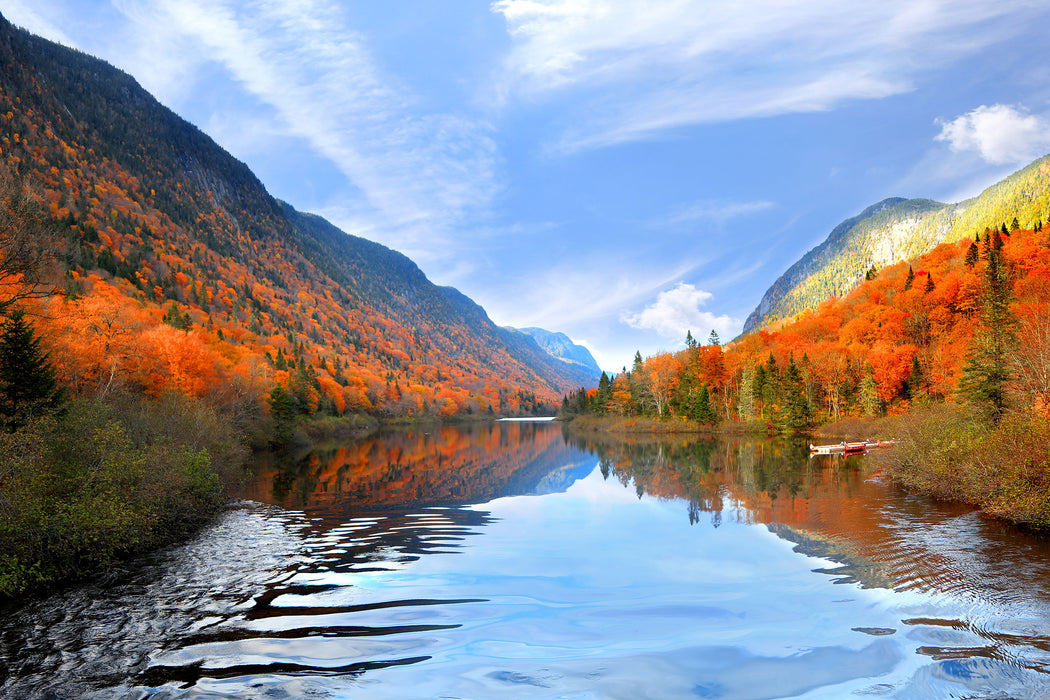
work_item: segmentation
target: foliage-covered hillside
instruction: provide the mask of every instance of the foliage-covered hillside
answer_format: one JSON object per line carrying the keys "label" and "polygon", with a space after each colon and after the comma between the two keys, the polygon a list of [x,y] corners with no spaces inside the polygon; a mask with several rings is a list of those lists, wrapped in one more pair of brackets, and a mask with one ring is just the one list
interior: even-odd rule
{"label": "foliage-covered hillside", "polygon": [[598,389],[569,396],[563,404],[565,412],[689,419],[702,423],[731,420],[754,421],[780,430],[805,430],[815,424],[843,418],[906,412],[912,404],[967,403],[989,411],[998,421],[1007,409],[1026,415],[1050,415],[1050,238],[1043,227],[1023,229],[1016,225],[984,230],[958,242],[942,244],[918,258],[885,267],[842,298],[832,298],[789,322],[746,334],[727,346],[690,344],[682,351],[637,358],[630,371],[601,381]]}
{"label": "foliage-covered hillside", "polygon": [[12,189],[25,188],[49,221],[56,255],[51,273],[65,293],[37,306],[38,324],[66,385],[77,395],[99,395],[125,386],[156,394],[171,388],[190,395],[260,400],[278,383],[289,388],[300,411],[357,412],[400,415],[530,411],[568,389],[588,383],[586,376],[543,352],[535,343],[507,338],[476,305],[432,284],[409,259],[377,244],[345,234],[318,217],[303,214],[269,196],[252,172],[194,127],[158,103],[129,76],[91,57],[32,36],[0,19],[0,164]]}
{"label": "foliage-covered hillside", "polygon": [[758,306],[746,320],[744,331],[748,332],[776,321],[788,319],[833,297],[845,295],[861,281],[869,270],[916,257],[943,242],[954,242],[973,235],[987,227],[999,227],[1017,217],[1021,226],[1036,228],[1050,216],[1050,157],[1044,157],[986,190],[976,198],[949,205],[921,199],[905,200],[897,198],[884,200],[836,227],[825,241],[798,260],[767,290]]}

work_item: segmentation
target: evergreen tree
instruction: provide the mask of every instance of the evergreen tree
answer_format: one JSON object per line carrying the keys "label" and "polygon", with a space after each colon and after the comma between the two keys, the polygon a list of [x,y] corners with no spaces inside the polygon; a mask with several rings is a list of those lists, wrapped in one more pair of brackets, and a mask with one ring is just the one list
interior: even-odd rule
{"label": "evergreen tree", "polygon": [[924,289],[924,293],[928,293],[934,290],[935,288],[934,282],[932,278],[932,273],[927,275],[927,281]]}
{"label": "evergreen tree", "polygon": [[875,265],[872,265],[866,273],[864,279],[868,281],[873,280],[877,277],[877,269]]}
{"label": "evergreen tree", "polygon": [[686,343],[686,348],[691,350],[696,348],[698,344],[694,337],[691,335],[691,330],[687,330]]}
{"label": "evergreen tree", "polygon": [[172,301],[165,313],[162,319],[163,322],[179,330],[187,331],[191,328],[192,324],[188,311],[184,313],[180,312],[176,302]]}
{"label": "evergreen tree", "polygon": [[708,341],[708,345],[715,346],[721,346],[720,338],[716,330],[712,329],[709,335]]}
{"label": "evergreen tree", "polygon": [[860,383],[858,390],[858,398],[862,409],[867,417],[873,417],[879,414],[881,407],[881,401],[877,392],[877,385],[869,369],[865,374]]}
{"label": "evergreen tree", "polygon": [[912,266],[909,266],[908,272],[906,278],[904,288],[905,291],[910,290],[913,284],[915,275]]}
{"label": "evergreen tree", "polygon": [[33,416],[58,410],[63,400],[63,392],[58,386],[56,371],[45,353],[40,348],[39,342],[21,309],[15,309],[0,329],[0,418],[9,430],[13,430]]}
{"label": "evergreen tree", "polygon": [[1012,221],[1010,227],[1011,232],[1012,231],[1016,231],[1020,229],[1019,221],[1018,220],[1016,216],[1012,219]]}
{"label": "evergreen tree", "polygon": [[608,375],[603,371],[599,381],[598,391],[595,400],[595,412],[599,415],[604,415],[609,402],[612,396],[612,382]]}
{"label": "evergreen tree", "polygon": [[979,259],[979,249],[975,242],[971,242],[965,255],[964,262],[966,266],[973,267]]}
{"label": "evergreen tree", "polygon": [[907,384],[907,389],[908,397],[912,400],[916,400],[925,396],[925,380],[919,360],[917,355],[913,355],[911,372]]}
{"label": "evergreen tree", "polygon": [[988,415],[994,422],[998,422],[1004,414],[1007,406],[1007,387],[1011,377],[1010,354],[1016,343],[1016,320],[1009,307],[1011,296],[1009,274],[1000,252],[993,243],[988,252],[988,263],[985,270],[985,285],[980,323],[963,368],[963,375],[960,381],[960,392],[973,404]]}
{"label": "evergreen tree", "polygon": [[282,385],[278,384],[273,387],[268,398],[271,416],[274,424],[274,428],[272,442],[277,445],[282,445],[287,443],[291,440],[293,432],[292,427],[297,411],[296,400]]}
{"label": "evergreen tree", "polygon": [[812,418],[808,402],[805,392],[804,379],[798,366],[790,356],[782,382],[784,426],[791,432],[803,432],[811,428]]}
{"label": "evergreen tree", "polygon": [[710,403],[710,394],[707,385],[703,384],[697,392],[693,402],[692,411],[692,419],[702,424],[712,424],[717,423],[718,418],[716,413]]}

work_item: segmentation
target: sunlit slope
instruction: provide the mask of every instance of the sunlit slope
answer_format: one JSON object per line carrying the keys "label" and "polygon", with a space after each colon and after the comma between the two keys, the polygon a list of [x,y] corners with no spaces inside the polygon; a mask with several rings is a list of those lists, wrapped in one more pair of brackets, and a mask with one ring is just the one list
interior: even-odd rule
{"label": "sunlit slope", "polygon": [[943,242],[953,242],[984,231],[986,227],[1009,226],[1016,216],[1021,227],[1030,228],[1050,217],[1050,157],[1044,157],[987,189],[978,197],[954,204],[944,204],[928,200],[891,198],[878,203],[838,225],[825,241],[798,260],[767,290],[757,308],[749,315],[744,328],[746,332],[779,320],[788,319],[807,309],[814,309],[825,299],[844,296],[861,281],[872,266],[877,268],[921,255]]}

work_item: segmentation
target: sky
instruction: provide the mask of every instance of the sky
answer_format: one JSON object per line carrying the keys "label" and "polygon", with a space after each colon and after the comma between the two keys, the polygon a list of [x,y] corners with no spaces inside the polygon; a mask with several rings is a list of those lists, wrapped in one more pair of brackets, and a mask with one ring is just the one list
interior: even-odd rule
{"label": "sky", "polygon": [[1038,29],[1050,26],[1050,4],[1042,0],[647,0],[356,1],[306,0],[0,0],[0,14],[37,34],[99,57],[126,71],[169,108],[196,125],[254,171],[273,196],[410,256],[436,284],[455,286],[483,306],[497,324],[558,330],[589,348],[604,370],[620,371],[639,350],[643,356],[682,347],[687,330],[704,341],[714,329],[724,341],[735,337],[769,285],[843,220],[890,195],[959,202],[1050,151],[1050,67]]}

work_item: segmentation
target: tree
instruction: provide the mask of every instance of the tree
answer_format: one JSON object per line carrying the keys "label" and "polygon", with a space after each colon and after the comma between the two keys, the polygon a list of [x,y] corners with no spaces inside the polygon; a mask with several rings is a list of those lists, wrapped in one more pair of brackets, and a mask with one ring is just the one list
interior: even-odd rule
{"label": "tree", "polygon": [[789,356],[789,361],[784,373],[782,384],[784,407],[784,422],[787,429],[793,432],[803,432],[811,428],[812,418],[805,390],[803,376],[793,358]]}
{"label": "tree", "polygon": [[40,349],[39,340],[26,320],[22,309],[14,310],[0,330],[0,416],[9,431],[22,425],[32,416],[57,411],[63,400],[63,391],[59,388],[56,372],[46,353]]}
{"label": "tree", "polygon": [[692,419],[703,424],[712,424],[717,423],[718,418],[716,413],[712,407],[710,401],[710,394],[707,385],[701,385],[700,389],[695,392],[695,396],[693,397],[691,415]]}
{"label": "tree", "polygon": [[964,262],[966,266],[973,267],[979,259],[979,250],[977,245],[975,242],[971,242],[965,255]]}
{"label": "tree", "polygon": [[0,314],[5,313],[23,299],[47,296],[55,290],[45,283],[49,267],[55,256],[55,238],[53,230],[45,220],[41,204],[37,202],[5,171],[0,171]]}
{"label": "tree", "polygon": [[[1016,344],[1016,320],[1010,308],[1011,294],[1008,270],[1002,258],[1001,245],[996,246],[994,239],[987,252],[988,258],[984,276],[984,290],[980,322],[963,369],[963,375],[960,381],[960,392],[974,405],[997,423],[1005,413],[1008,399],[1006,391],[1012,375],[1010,363],[1012,351]],[[995,240],[999,237],[996,231]]]}
{"label": "tree", "polygon": [[712,329],[709,335],[708,341],[708,345],[713,346],[721,346],[720,338],[716,330]]}
{"label": "tree", "polygon": [[908,271],[905,282],[904,289],[905,291],[910,290],[913,284],[915,275],[913,269],[910,265]]}
{"label": "tree", "polygon": [[293,435],[293,424],[297,411],[296,400],[282,385],[278,384],[273,387],[268,398],[271,416],[274,424],[274,428],[272,442],[276,445],[288,444]]}
{"label": "tree", "polygon": [[912,356],[912,362],[910,374],[906,385],[909,398],[914,401],[923,397],[926,395],[925,380],[917,354]]}
{"label": "tree", "polygon": [[754,390],[756,375],[756,371],[753,366],[749,365],[742,370],[738,395],[737,410],[741,420],[749,421],[753,419],[754,415]]}

